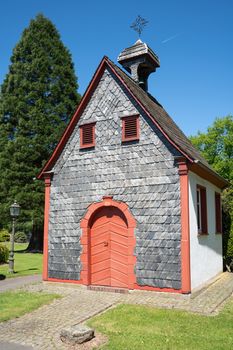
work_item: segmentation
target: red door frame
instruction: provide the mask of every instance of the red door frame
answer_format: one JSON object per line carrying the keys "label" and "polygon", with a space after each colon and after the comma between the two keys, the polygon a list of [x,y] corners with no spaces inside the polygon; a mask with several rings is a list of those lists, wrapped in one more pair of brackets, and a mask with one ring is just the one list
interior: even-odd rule
{"label": "red door frame", "polygon": [[136,243],[136,239],[134,233],[136,226],[136,221],[133,217],[129,210],[127,205],[122,202],[118,202],[114,200],[109,196],[104,196],[101,202],[91,204],[88,209],[84,217],[81,221],[80,226],[82,230],[81,242],[82,248],[82,253],[80,258],[82,263],[81,279],[81,283],[85,285],[90,285],[91,281],[91,277],[90,272],[91,272],[90,261],[90,225],[94,214],[103,207],[110,206],[117,208],[123,213],[127,221],[128,231],[128,288],[133,289],[136,282],[136,277],[134,271],[134,267],[136,262],[136,258],[134,255],[134,251]]}

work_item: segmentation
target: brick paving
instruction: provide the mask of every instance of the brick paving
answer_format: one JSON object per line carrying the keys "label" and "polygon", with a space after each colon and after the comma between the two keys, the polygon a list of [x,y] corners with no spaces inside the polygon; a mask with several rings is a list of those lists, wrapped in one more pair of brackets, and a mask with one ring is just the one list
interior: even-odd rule
{"label": "brick paving", "polygon": [[57,349],[67,349],[68,347],[60,341],[59,336],[61,329],[67,326],[85,321],[87,319],[110,307],[120,300],[120,294],[97,292],[93,292],[87,291],[85,287],[71,288],[58,287],[57,285],[49,285],[37,284],[23,289],[34,291],[56,292],[64,297],[55,301],[17,319],[2,323],[0,323],[0,341],[10,341],[17,344],[30,345],[35,349],[41,350],[46,349],[50,350]]}
{"label": "brick paving", "polygon": [[233,274],[228,273],[224,273],[213,283],[207,288],[193,296],[168,293],[163,293],[140,291],[133,291],[127,294],[94,291],[88,290],[82,286],[66,285],[66,286],[55,283],[40,283],[27,286],[23,288],[30,291],[49,292],[61,294],[63,298],[55,301],[17,319],[6,322],[0,323],[0,348],[4,350],[1,346],[2,342],[12,342],[16,344],[31,346],[35,349],[42,350],[69,349],[69,347],[61,342],[59,338],[60,330],[67,326],[83,322],[89,318],[119,303],[141,304],[153,307],[166,308],[175,308],[210,315],[215,315],[225,300],[229,298],[233,292]]}

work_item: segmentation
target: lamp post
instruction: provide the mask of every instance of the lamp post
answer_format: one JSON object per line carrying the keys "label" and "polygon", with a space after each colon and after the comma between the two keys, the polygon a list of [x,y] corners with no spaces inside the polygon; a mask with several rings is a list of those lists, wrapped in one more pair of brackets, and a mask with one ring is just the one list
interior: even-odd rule
{"label": "lamp post", "polygon": [[14,245],[15,227],[15,222],[20,213],[20,208],[19,204],[15,201],[10,207],[10,214],[12,218],[12,232],[10,238],[10,245],[9,264],[9,273],[14,273]]}

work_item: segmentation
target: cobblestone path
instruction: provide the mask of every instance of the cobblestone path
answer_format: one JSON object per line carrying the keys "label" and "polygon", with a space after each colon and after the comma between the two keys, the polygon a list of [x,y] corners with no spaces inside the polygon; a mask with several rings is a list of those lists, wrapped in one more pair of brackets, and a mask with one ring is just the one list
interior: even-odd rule
{"label": "cobblestone path", "polygon": [[183,309],[189,311],[212,315],[216,314],[224,301],[233,294],[233,274],[228,273],[224,273],[210,286],[194,296],[166,293],[161,293],[141,291],[133,291],[127,294],[123,294],[108,292],[91,291],[82,286],[75,286],[71,285],[61,286],[55,283],[45,284],[40,283],[24,287],[24,289],[32,291],[53,292],[63,295],[63,298],[55,301],[17,319],[6,322],[0,323],[0,349],[1,347],[1,342],[12,342],[18,344],[31,346],[35,349],[40,350],[69,349],[69,347],[61,342],[59,338],[60,330],[64,327],[82,322],[91,317],[119,303],[142,304],[154,307]]}

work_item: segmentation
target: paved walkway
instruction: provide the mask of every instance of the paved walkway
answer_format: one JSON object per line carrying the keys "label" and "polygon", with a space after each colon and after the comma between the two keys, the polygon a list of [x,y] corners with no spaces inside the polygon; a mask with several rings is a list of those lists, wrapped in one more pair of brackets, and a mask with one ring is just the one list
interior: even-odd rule
{"label": "paved walkway", "polygon": [[4,292],[8,290],[12,290],[17,288],[25,286],[28,284],[29,284],[42,281],[42,276],[40,275],[32,275],[30,276],[25,276],[19,277],[9,278],[2,280],[0,280],[0,292]]}
{"label": "paved walkway", "polygon": [[[69,349],[69,347],[61,342],[59,338],[59,334],[61,329],[67,326],[83,322],[89,318],[119,303],[142,304],[154,307],[176,308],[200,313],[213,315],[217,313],[221,304],[233,294],[233,274],[228,273],[224,273],[212,284],[200,293],[192,296],[168,293],[162,293],[139,291],[133,291],[128,294],[120,294],[108,292],[103,292],[91,291],[82,286],[61,285],[54,283],[40,283],[24,287],[25,290],[36,291],[55,292],[63,295],[63,298],[52,302],[52,303],[19,318],[6,322],[0,324],[0,342],[11,342],[16,344],[32,346],[35,349],[42,350]],[[0,349],[6,350],[1,347],[0,343]]]}
{"label": "paved walkway", "polygon": [[7,342],[0,342],[0,349],[3,350],[32,350],[34,349],[30,346],[31,347],[16,344]]}

